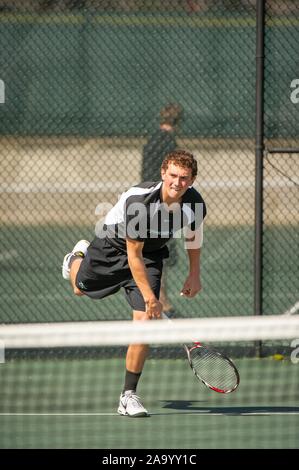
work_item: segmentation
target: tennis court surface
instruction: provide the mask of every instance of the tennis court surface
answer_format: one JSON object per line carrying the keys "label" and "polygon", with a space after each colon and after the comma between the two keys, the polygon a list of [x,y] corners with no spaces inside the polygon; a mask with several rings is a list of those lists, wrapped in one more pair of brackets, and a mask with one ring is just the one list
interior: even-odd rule
{"label": "tennis court surface", "polygon": [[[237,390],[227,395],[216,393],[205,387],[193,374],[179,341],[181,328],[177,328],[178,342],[170,334],[165,341],[171,341],[170,345],[162,343],[153,345],[151,357],[147,362],[137,391],[150,414],[148,418],[130,418],[117,415],[118,400],[123,384],[125,347],[101,345],[101,333],[91,341],[92,346],[41,347],[39,342],[36,347],[11,348],[8,337],[3,335],[2,326],[0,337],[5,348],[5,357],[0,365],[0,422],[0,448],[36,448],[161,449],[256,448],[281,449],[298,448],[299,436],[299,379],[296,347],[290,348],[292,342],[290,338],[267,340],[263,344],[268,346],[269,357],[257,358],[250,353],[252,342],[244,341],[226,341],[220,334],[217,348],[229,354],[239,370],[241,381]],[[293,327],[286,333],[281,329],[281,336],[298,335],[299,322],[293,319]],[[64,324],[65,338],[68,343],[68,324]],[[43,325],[43,330],[47,337],[47,325]],[[268,333],[269,338],[274,333],[273,328]],[[284,351],[284,356],[278,356],[278,351]],[[100,328],[107,322],[98,322]],[[117,327],[114,337],[121,331]],[[17,324],[14,331],[20,331]],[[96,340],[100,346],[94,346]]]}

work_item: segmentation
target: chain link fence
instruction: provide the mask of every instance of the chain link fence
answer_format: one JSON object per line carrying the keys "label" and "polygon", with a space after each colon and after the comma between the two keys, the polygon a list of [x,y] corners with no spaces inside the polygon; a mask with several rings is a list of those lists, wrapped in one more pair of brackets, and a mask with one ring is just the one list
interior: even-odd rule
{"label": "chain link fence", "polygon": [[[203,195],[208,207],[202,257],[203,292],[191,301],[182,299],[179,294],[187,273],[187,258],[179,239],[166,269],[166,290],[169,301],[180,317],[252,314],[254,277],[255,87],[256,8],[254,0],[210,0],[170,1],[125,0],[113,2],[97,0],[59,1],[6,1],[0,0],[2,102],[0,106],[1,204],[0,212],[1,322],[37,322],[131,318],[130,309],[121,293],[97,302],[73,296],[69,285],[61,278],[61,265],[64,256],[80,238],[92,239],[98,222],[123,191],[142,180],[144,163],[144,147],[161,123],[161,110],[171,103],[177,103],[183,111],[174,136],[176,145],[192,151],[198,160],[199,173],[195,186]],[[298,156],[268,154],[265,171],[265,196],[264,293],[265,313],[280,313],[296,301],[298,266],[292,255],[298,244],[298,193],[296,184],[276,172],[271,164],[278,167],[298,182]],[[291,81],[299,78],[297,57],[299,6],[294,2],[267,1],[265,107],[267,147],[297,145],[299,105],[290,100]],[[157,166],[156,156],[152,155],[151,166]]]}
{"label": "chain link fence", "polygon": [[294,309],[299,299],[299,265],[298,261],[299,239],[298,225],[299,219],[298,211],[299,203],[299,141],[298,137],[299,107],[299,63],[296,49],[299,39],[299,4],[295,1],[281,1],[274,0],[266,2],[265,35],[265,148],[264,171],[264,224],[263,247],[263,313],[268,314],[272,313],[278,314],[288,312],[293,309],[294,313],[299,309]]}

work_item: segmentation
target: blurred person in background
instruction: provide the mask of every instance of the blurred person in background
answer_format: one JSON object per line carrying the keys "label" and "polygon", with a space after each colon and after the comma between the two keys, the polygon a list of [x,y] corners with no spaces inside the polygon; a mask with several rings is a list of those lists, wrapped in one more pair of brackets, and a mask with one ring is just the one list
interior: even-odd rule
{"label": "blurred person in background", "polygon": [[[141,180],[147,182],[159,182],[161,175],[161,165],[165,156],[173,151],[177,148],[176,133],[182,118],[183,110],[179,104],[175,103],[171,103],[161,108],[159,116],[160,120],[158,129],[151,134],[143,148],[142,159],[142,169]],[[167,295],[165,277],[164,275],[161,282],[160,301],[162,303],[164,312],[171,316],[173,312],[173,307]],[[177,256],[175,240],[172,240],[169,245],[170,257],[166,262],[166,269],[175,265]]]}

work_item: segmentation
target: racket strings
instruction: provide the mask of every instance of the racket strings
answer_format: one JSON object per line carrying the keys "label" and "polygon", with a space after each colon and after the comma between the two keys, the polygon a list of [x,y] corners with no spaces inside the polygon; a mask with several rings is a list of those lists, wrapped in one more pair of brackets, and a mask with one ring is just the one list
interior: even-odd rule
{"label": "racket strings", "polygon": [[204,347],[191,349],[190,356],[193,368],[196,374],[205,382],[213,387],[217,388],[224,391],[228,391],[233,389],[236,386],[237,380],[236,374],[234,369],[230,362],[213,351],[205,349]]}

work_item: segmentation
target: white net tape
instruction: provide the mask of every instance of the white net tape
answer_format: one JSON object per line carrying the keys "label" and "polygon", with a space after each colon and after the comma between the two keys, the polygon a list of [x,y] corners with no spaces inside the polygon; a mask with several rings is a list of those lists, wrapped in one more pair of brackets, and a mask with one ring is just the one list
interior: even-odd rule
{"label": "white net tape", "polygon": [[4,325],[0,326],[0,340],[6,349],[13,348],[37,348],[91,346],[124,345],[133,343],[144,344],[171,344],[198,341],[206,342],[271,340],[299,338],[299,318],[295,316],[275,315],[277,316],[253,316],[191,319],[183,319],[170,321],[121,321],[83,322],[40,324],[30,324]]}

